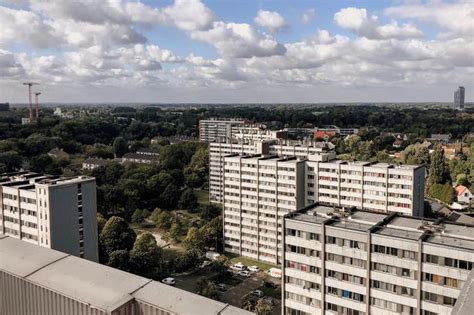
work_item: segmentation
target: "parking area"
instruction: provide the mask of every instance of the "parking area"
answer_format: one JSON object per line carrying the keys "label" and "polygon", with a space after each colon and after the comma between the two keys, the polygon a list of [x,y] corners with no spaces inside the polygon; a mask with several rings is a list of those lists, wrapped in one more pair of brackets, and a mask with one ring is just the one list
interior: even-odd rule
{"label": "parking area", "polygon": [[175,287],[194,293],[197,293],[197,283],[202,280],[208,280],[222,287],[219,290],[219,300],[225,303],[238,307],[242,307],[242,299],[247,295],[251,294],[252,291],[259,290],[263,293],[263,298],[271,302],[273,306],[272,314],[279,315],[281,310],[280,291],[280,279],[269,277],[267,273],[263,271],[255,272],[251,272],[249,277],[238,273],[240,271],[229,269],[228,272],[220,273],[215,271],[209,266],[191,273],[184,273],[171,275],[176,280]]}

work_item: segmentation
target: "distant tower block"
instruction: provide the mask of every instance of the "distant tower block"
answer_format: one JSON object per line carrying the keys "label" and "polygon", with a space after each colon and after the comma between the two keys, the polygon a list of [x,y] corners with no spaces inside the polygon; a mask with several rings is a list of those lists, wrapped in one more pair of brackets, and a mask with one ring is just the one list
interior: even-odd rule
{"label": "distant tower block", "polygon": [[39,117],[39,107],[38,96],[41,95],[41,92],[37,92],[33,93],[35,94],[36,110],[36,119],[40,118]]}
{"label": "distant tower block", "polygon": [[465,88],[461,86],[455,91],[454,96],[454,109],[459,110],[464,110],[465,96]]}

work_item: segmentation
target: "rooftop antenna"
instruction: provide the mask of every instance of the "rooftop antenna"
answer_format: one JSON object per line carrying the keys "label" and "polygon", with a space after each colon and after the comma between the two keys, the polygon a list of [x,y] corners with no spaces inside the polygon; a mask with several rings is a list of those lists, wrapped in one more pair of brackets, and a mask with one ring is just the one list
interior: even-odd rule
{"label": "rooftop antenna", "polygon": [[33,116],[32,101],[31,87],[34,85],[40,85],[37,83],[30,82],[26,82],[22,84],[28,86],[29,105],[29,115],[30,123],[33,120]]}
{"label": "rooftop antenna", "polygon": [[37,92],[33,93],[35,94],[36,110],[36,118],[38,121],[39,115],[39,107],[38,96],[41,95],[41,92]]}

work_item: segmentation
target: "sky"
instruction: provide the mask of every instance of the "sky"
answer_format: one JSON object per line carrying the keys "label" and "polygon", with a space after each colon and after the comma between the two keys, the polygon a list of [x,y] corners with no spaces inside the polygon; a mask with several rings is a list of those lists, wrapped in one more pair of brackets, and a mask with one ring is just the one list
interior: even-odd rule
{"label": "sky", "polygon": [[454,90],[460,85],[466,86],[466,101],[474,100],[474,0],[447,1],[385,0],[360,1],[350,0],[268,0],[141,0],[0,0],[0,102],[23,103],[28,101],[27,89],[22,82],[37,82],[36,90],[42,92],[42,102],[205,103],[306,103],[369,102],[452,102]]}

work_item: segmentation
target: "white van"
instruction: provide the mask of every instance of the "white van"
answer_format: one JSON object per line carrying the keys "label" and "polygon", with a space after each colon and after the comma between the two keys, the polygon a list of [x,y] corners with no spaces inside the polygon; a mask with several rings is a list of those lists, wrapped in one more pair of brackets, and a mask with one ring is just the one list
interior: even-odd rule
{"label": "white van", "polygon": [[247,269],[247,267],[240,262],[239,262],[235,264],[230,266],[230,270],[231,269],[235,271],[243,271]]}

